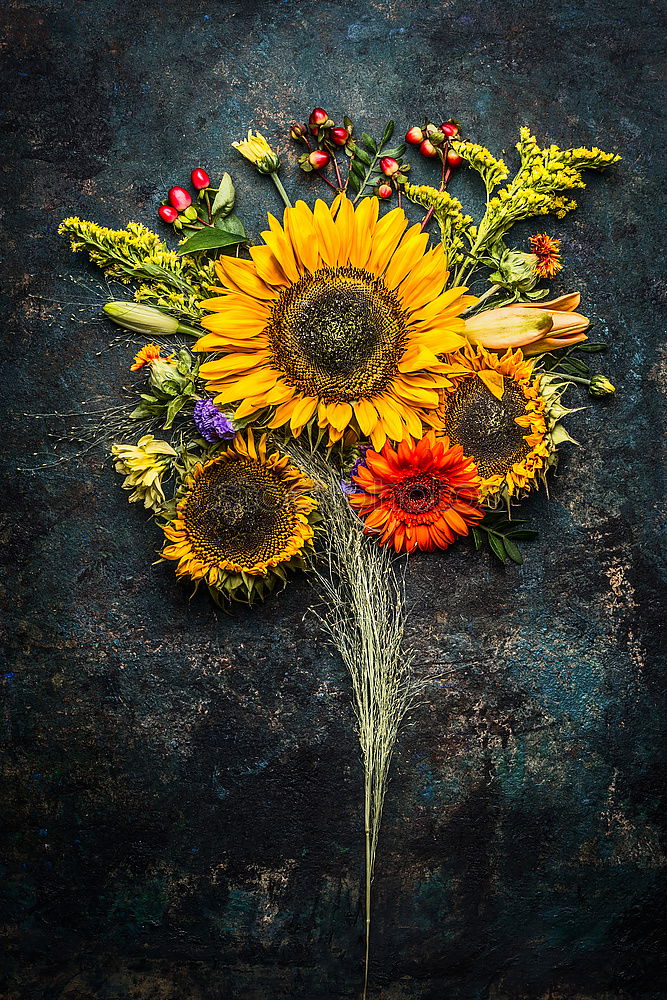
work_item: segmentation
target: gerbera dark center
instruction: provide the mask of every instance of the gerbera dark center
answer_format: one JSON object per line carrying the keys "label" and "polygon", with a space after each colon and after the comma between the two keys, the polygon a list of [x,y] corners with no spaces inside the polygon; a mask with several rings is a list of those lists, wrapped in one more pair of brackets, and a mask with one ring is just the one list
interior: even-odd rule
{"label": "gerbera dark center", "polygon": [[267,330],[274,362],[283,372],[287,382],[304,394],[317,396],[328,402],[353,400],[382,392],[392,380],[408,342],[405,314],[396,295],[387,288],[382,279],[363,270],[351,267],[321,269],[305,276],[283,291],[273,311]]}
{"label": "gerbera dark center", "polygon": [[475,375],[462,380],[454,391],[447,394],[444,405],[444,422],[446,431],[452,443],[462,445],[464,453],[474,458],[481,476],[485,478],[495,475],[504,475],[511,467],[529,454],[530,447],[524,438],[528,430],[516,423],[516,418],[525,415],[527,401],[520,386],[506,377],[502,399],[496,399],[479,378]]}
{"label": "gerbera dark center", "polygon": [[220,565],[229,562],[248,567],[254,566],[282,553],[294,532],[295,516],[290,489],[273,471],[240,456],[232,461],[223,461],[208,467],[197,479],[182,512],[189,540],[195,555],[209,564]]}
{"label": "gerbera dark center", "polygon": [[439,478],[426,474],[418,474],[399,483],[393,490],[393,497],[394,505],[402,511],[410,514],[417,515],[427,513],[439,505],[444,497],[449,491],[447,484]]}

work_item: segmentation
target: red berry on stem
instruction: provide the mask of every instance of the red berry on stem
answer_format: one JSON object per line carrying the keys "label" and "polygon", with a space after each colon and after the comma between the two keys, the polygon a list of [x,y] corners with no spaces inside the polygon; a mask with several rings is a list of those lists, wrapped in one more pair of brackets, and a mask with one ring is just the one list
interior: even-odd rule
{"label": "red berry on stem", "polygon": [[210,178],[206,171],[201,168],[192,169],[191,180],[193,187],[197,190],[201,190],[210,187]]}
{"label": "red berry on stem", "polygon": [[392,193],[392,187],[388,184],[380,184],[377,190],[378,197],[382,199],[387,199],[391,197]]}
{"label": "red berry on stem", "polygon": [[440,126],[440,130],[448,137],[453,137],[459,134],[459,127],[453,122],[449,121],[444,123]]}
{"label": "red berry on stem", "polygon": [[405,138],[408,143],[415,145],[422,143],[424,136],[422,129],[416,126],[414,126],[407,131]]}
{"label": "red berry on stem", "polygon": [[452,150],[449,150],[447,154],[447,163],[450,167],[455,168],[461,165],[463,158],[458,154]]}
{"label": "red berry on stem", "polygon": [[326,167],[329,162],[330,158],[329,154],[323,150],[314,150],[309,154],[308,160],[313,167],[318,170]]}
{"label": "red berry on stem", "polygon": [[427,157],[432,158],[437,156],[437,151],[434,145],[430,140],[427,139],[422,142],[420,146],[419,151],[423,156]]}
{"label": "red berry on stem", "polygon": [[341,147],[345,145],[349,138],[349,133],[347,129],[341,126],[337,126],[332,129],[330,134],[332,142],[336,145]]}
{"label": "red berry on stem", "polygon": [[380,167],[382,171],[386,176],[391,177],[400,171],[400,165],[397,160],[391,157],[383,157],[380,162]]}
{"label": "red berry on stem", "polygon": [[311,113],[309,117],[309,123],[311,127],[317,127],[325,124],[329,119],[328,113],[323,108],[315,108]]}
{"label": "red berry on stem", "polygon": [[170,189],[168,193],[168,199],[171,205],[178,211],[183,211],[192,204],[192,198],[188,191],[181,187],[175,186]]}
{"label": "red berry on stem", "polygon": [[158,208],[158,213],[161,219],[166,223],[173,223],[178,217],[178,213],[175,208],[169,205],[163,205]]}

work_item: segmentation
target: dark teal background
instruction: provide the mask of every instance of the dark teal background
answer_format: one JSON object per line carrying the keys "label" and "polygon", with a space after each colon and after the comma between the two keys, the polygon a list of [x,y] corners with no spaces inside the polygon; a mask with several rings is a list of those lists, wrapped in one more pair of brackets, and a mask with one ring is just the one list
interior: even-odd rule
{"label": "dark teal background", "polygon": [[[133,219],[158,227],[155,210],[169,185],[186,182],[192,166],[231,171],[238,186],[238,211],[256,239],[265,211],[279,209],[271,184],[258,178],[229,145],[257,125],[288,154],[287,124],[319,104],[376,134],[390,115],[401,131],[425,117],[459,117],[468,135],[511,158],[520,124],[529,123],[540,141],[618,149],[624,161],[576,195],[581,208],[562,223],[542,219],[516,233],[519,246],[535,230],[562,236],[566,266],[553,289],[580,290],[595,336],[611,345],[594,363],[620,387],[616,398],[575,413],[568,425],[582,447],[566,449],[550,491],[527,504],[540,535],[522,568],[503,568],[466,546],[411,560],[407,574],[411,623],[420,674],[439,675],[399,740],[382,831],[376,885],[372,976],[375,1000],[654,1000],[666,996],[657,941],[664,906],[659,767],[660,700],[659,403],[666,379],[657,337],[666,290],[657,265],[664,246],[662,91],[657,80],[665,14],[655,2],[293,2],[14,1],[3,4],[4,236],[4,446],[8,460],[2,518],[4,669],[4,840],[2,876],[6,1000],[345,1000],[359,997],[362,958],[360,769],[346,675],[309,614],[315,595],[304,578],[267,606],[226,618],[175,581],[171,566],[151,564],[160,538],[142,508],[129,505],[103,448],[40,471],[17,471],[51,462],[48,434],[70,425],[31,415],[122,401],[132,352],[98,316],[107,290],[55,232],[60,219],[73,213],[118,228]],[[479,186],[462,172],[451,186],[479,210]],[[292,193],[316,190],[289,167],[283,174]],[[414,173],[426,181],[431,168],[422,161]]]}

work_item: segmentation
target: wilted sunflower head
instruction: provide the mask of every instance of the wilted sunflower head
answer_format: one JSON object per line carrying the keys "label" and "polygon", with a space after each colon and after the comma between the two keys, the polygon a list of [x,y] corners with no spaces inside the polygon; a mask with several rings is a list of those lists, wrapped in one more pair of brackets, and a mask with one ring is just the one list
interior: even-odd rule
{"label": "wilted sunflower head", "polygon": [[482,492],[487,498],[501,493],[511,496],[519,490],[533,487],[547,455],[546,426],[544,416],[545,402],[539,391],[540,379],[534,376],[531,363],[524,360],[521,351],[508,351],[502,356],[468,344],[463,350],[449,356],[449,375],[453,384],[442,392],[440,412],[446,432],[452,442],[461,445],[465,453],[473,458],[480,474]]}
{"label": "wilted sunflower head", "polygon": [[378,199],[363,199],[356,210],[345,196],[338,197],[331,208],[319,200],[312,211],[303,201],[285,210],[282,227],[271,215],[264,245],[251,248],[251,261],[224,257],[217,264],[221,295],[202,304],[214,313],[201,322],[211,332],[199,340],[197,350],[218,352],[220,356],[201,365],[200,373],[219,404],[239,403],[235,416],[240,419],[269,409],[268,427],[288,426],[296,437],[311,420],[327,433],[330,444],[340,440],[350,426],[380,449],[386,441],[422,435],[421,414],[438,409],[438,390],[448,384],[444,363],[437,356],[463,345],[464,322],[457,316],[473,300],[462,287],[444,291],[448,275],[442,245],[426,252],[427,237],[417,225],[409,229],[404,211],[395,208],[378,221]]}
{"label": "wilted sunflower head", "polygon": [[177,575],[205,581],[211,589],[238,600],[250,600],[256,596],[264,596],[277,582],[286,580],[286,570],[304,566],[304,553],[313,540],[312,516],[317,505],[310,493],[315,485],[285,456],[276,451],[268,455],[265,435],[257,444],[249,430],[247,440],[238,434],[233,445],[203,465],[196,465],[186,484],[186,493],[178,503],[175,520],[163,529],[170,543],[161,552],[164,559],[178,560]]}

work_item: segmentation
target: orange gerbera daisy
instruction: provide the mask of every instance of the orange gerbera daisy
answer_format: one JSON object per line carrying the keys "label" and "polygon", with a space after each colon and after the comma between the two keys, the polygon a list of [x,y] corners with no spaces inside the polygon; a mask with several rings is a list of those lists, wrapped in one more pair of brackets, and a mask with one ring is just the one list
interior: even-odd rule
{"label": "orange gerbera daisy", "polygon": [[548,237],[546,234],[538,234],[528,238],[533,253],[538,260],[534,270],[543,278],[553,278],[563,267],[560,258],[560,250],[561,240]]}
{"label": "orange gerbera daisy", "polygon": [[364,198],[356,209],[343,194],[330,207],[319,199],[312,210],[302,201],[284,211],[283,225],[269,215],[269,230],[263,233],[264,245],[250,248],[251,261],[223,256],[216,265],[220,295],[201,304],[213,313],[201,321],[210,332],[198,341],[196,350],[218,352],[220,356],[201,365],[200,372],[219,405],[239,404],[234,416],[239,420],[265,411],[271,429],[287,425],[296,437],[311,420],[328,433],[329,444],[340,440],[349,426],[379,449],[387,441],[422,435],[420,414],[438,407],[438,390],[449,383],[439,356],[462,345],[464,325],[458,314],[476,299],[464,295],[466,288],[445,289],[448,274],[442,245],[426,251],[428,237],[417,225],[410,227],[402,209],[394,209],[378,220],[378,199]]}
{"label": "orange gerbera daisy", "polygon": [[[147,344],[138,351],[134,358],[134,361],[130,368],[131,371],[137,371],[147,365],[151,365],[156,361],[161,358],[161,347],[156,343]],[[171,361],[174,355],[170,355],[165,361]]]}
{"label": "orange gerbera daisy", "polygon": [[365,455],[366,466],[361,466],[353,478],[362,491],[349,496],[349,501],[365,522],[367,530],[381,533],[380,544],[391,544],[397,552],[411,552],[417,549],[432,551],[437,548],[445,549],[456,540],[457,535],[468,535],[469,526],[484,517],[478,507],[480,479],[473,461],[465,456],[460,445],[452,446],[447,437],[438,437],[432,429],[420,440],[405,439],[395,450],[387,443],[380,453],[370,450]]}

